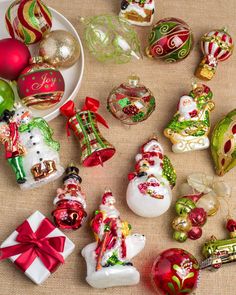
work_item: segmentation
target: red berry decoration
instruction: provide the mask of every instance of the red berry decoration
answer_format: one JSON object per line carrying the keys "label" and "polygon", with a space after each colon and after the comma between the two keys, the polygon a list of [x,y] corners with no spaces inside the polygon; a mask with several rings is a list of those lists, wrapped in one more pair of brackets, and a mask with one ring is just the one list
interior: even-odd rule
{"label": "red berry decoration", "polygon": [[188,233],[188,238],[193,239],[191,240],[196,240],[200,238],[202,235],[202,228],[200,227],[192,227],[190,231]]}
{"label": "red berry decoration", "polygon": [[197,287],[197,283],[199,278],[199,266],[198,262],[195,257],[188,252],[182,249],[177,248],[173,248],[164,251],[157,257],[153,265],[151,273],[152,282],[157,294],[170,295],[176,295],[189,294]]}
{"label": "red berry decoration", "polygon": [[23,69],[28,65],[30,57],[30,53],[28,48],[25,44],[20,41],[10,38],[6,38],[8,39],[4,39],[0,40],[0,77],[9,80],[16,80],[20,74]]}
{"label": "red berry decoration", "polygon": [[31,58],[30,65],[23,70],[20,75],[17,82],[18,90],[19,95],[25,105],[37,109],[47,109],[53,106],[60,101],[64,93],[65,87],[64,79],[60,71],[56,69],[52,66],[46,63],[44,63],[40,57]]}
{"label": "red berry decoration", "polygon": [[207,215],[206,211],[202,208],[194,208],[189,214],[189,216],[188,216],[193,226],[203,226],[205,223],[207,219]]}

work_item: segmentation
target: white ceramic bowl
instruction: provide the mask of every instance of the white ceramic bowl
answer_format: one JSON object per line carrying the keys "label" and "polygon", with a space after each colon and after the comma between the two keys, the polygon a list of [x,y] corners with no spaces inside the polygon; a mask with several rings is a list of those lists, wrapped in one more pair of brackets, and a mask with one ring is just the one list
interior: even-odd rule
{"label": "white ceramic bowl", "polygon": [[[52,120],[60,114],[59,109],[66,101],[70,100],[74,100],[79,90],[82,80],[84,69],[84,53],[82,44],[79,36],[73,25],[61,14],[52,8],[49,8],[52,14],[52,30],[59,29],[68,31],[72,33],[78,41],[80,45],[81,51],[80,58],[76,64],[69,68],[64,70],[60,70],[64,78],[65,82],[65,92],[61,102],[57,104],[53,107],[49,109],[45,110],[35,110],[31,108],[31,110],[35,116],[39,116],[42,117],[48,121]],[[0,18],[2,21],[0,28],[0,37],[1,39],[5,38],[10,37],[6,29],[4,22],[5,17],[5,13],[7,9],[12,2],[8,0],[0,0]],[[32,56],[37,55],[38,44],[34,45],[30,45],[29,48],[31,52]]]}

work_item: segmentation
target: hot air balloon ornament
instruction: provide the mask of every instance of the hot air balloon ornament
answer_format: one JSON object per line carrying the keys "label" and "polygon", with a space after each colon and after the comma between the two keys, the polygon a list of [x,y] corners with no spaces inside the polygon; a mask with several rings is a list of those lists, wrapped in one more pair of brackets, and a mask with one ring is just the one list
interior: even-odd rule
{"label": "hot air balloon ornament", "polygon": [[223,61],[228,59],[232,55],[234,46],[232,38],[225,28],[224,29],[212,31],[204,35],[201,39],[201,47],[204,57],[198,67],[195,73],[195,76],[203,80],[210,80],[214,77],[219,61]]}
{"label": "hot air balloon ornament", "polygon": [[214,129],[211,140],[211,151],[217,175],[222,176],[236,166],[236,108],[229,113],[221,120],[217,123]]}

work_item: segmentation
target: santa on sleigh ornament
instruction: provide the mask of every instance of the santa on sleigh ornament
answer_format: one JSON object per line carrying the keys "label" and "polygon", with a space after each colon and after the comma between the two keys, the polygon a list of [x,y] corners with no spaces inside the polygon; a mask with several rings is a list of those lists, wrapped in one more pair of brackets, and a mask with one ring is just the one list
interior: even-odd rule
{"label": "santa on sleigh ornament", "polygon": [[155,137],[144,144],[141,148],[141,152],[136,157],[136,161],[135,172],[128,174],[129,182],[130,180],[127,190],[126,198],[129,208],[136,214],[143,217],[158,217],[167,211],[170,206],[172,198],[172,193],[171,189],[175,186],[176,178],[176,173],[168,157],[164,153],[163,148]]}
{"label": "santa on sleigh ornament", "polygon": [[171,140],[172,144],[173,144],[172,148],[173,152],[178,153],[182,153],[191,151],[196,150],[200,150],[207,149],[210,144],[209,140],[208,135],[210,131],[210,113],[214,108],[215,105],[212,99],[213,94],[209,87],[203,84],[193,84],[193,90],[187,95],[181,97],[178,106],[178,110],[172,119],[167,126],[164,131],[164,135]]}
{"label": "santa on sleigh ornament", "polygon": [[86,280],[88,284],[95,288],[105,288],[119,286],[125,286],[138,284],[140,280],[140,274],[130,261],[135,256],[144,248],[146,239],[143,235],[130,233],[131,229],[131,225],[126,222],[121,220],[119,211],[114,207],[115,199],[110,191],[106,191],[103,196],[101,205],[99,206],[99,210],[95,211],[95,215],[91,222],[91,226],[97,241],[88,245],[82,250],[82,256],[85,258],[87,266],[87,275]]}

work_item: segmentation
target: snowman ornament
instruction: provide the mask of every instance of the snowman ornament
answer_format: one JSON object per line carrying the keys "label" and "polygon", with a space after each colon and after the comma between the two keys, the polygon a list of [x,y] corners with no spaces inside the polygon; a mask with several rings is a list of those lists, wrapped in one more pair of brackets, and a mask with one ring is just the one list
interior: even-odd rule
{"label": "snowman ornament", "polygon": [[39,117],[34,117],[30,111],[30,110],[21,105],[17,105],[13,119],[16,123],[18,127],[19,135],[19,140],[22,145],[26,150],[25,154],[23,158],[23,166],[25,171],[26,177],[26,182],[19,186],[23,189],[28,189],[40,186],[56,179],[62,175],[64,171],[64,169],[60,164],[59,154],[60,144],[52,138],[53,132],[49,125],[43,118]]}
{"label": "snowman ornament", "polygon": [[142,146],[141,151],[136,157],[136,161],[135,172],[128,174],[129,182],[126,197],[127,203],[130,209],[139,216],[150,218],[160,216],[168,210],[170,206],[172,198],[172,193],[171,189],[175,186],[176,174],[168,157],[164,153],[162,147],[156,138],[153,138]]}

